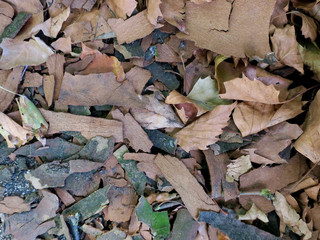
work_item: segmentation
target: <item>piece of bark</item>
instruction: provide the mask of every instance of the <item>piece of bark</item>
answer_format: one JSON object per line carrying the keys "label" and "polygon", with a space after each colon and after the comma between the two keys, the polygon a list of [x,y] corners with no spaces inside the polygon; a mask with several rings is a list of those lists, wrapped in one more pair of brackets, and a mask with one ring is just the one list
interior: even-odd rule
{"label": "piece of bark", "polygon": [[108,23],[113,31],[114,31],[117,37],[118,44],[129,43],[130,43],[136,40],[144,37],[150,34],[154,29],[155,28],[149,21],[146,14],[146,10],[144,10],[132,17],[124,21],[124,20],[120,18],[116,19],[112,18],[108,19]]}
{"label": "piece of bark", "polygon": [[91,117],[75,115],[67,113],[60,113],[49,111],[40,108],[40,111],[46,120],[49,124],[48,134],[52,134],[57,133],[63,131],[79,131],[82,135],[88,139],[97,136],[109,137],[114,136],[117,142],[123,142],[123,130],[122,123],[118,121]]}
{"label": "piece of bark", "polygon": [[126,138],[129,140],[129,144],[137,153],[140,149],[141,150],[145,152],[150,152],[151,148],[153,144],[148,137],[147,133],[146,133],[131,115],[130,113],[123,115],[118,108],[114,111],[112,111],[112,115],[114,119],[121,121],[122,121],[124,130],[124,138]]}
{"label": "piece of bark", "polygon": [[225,153],[218,155],[219,156],[214,155],[213,151],[211,150],[205,150],[203,152],[205,156],[210,176],[211,190],[211,197],[214,198],[218,198],[222,197],[222,190],[224,194],[224,196],[223,194],[225,201],[226,201],[237,198],[239,194],[238,187],[237,189],[236,183],[231,183],[226,181],[226,173],[227,169],[226,165],[229,158],[227,154]]}
{"label": "piece of bark", "polygon": [[54,75],[55,82],[54,95],[54,100],[58,100],[62,83],[63,79],[63,75],[65,59],[63,55],[57,54],[52,54],[47,60],[47,64],[49,72],[50,75]]}
{"label": "piece of bark", "polygon": [[211,199],[205,192],[200,184],[199,184],[186,167],[180,160],[174,157],[168,156],[170,155],[164,156],[159,153],[155,159],[156,166],[157,165],[165,177],[179,194],[186,207],[192,216],[197,219],[199,215],[199,211],[205,210],[218,212],[220,210],[219,206],[214,203]]}
{"label": "piece of bark", "polygon": [[[0,86],[10,91],[15,92],[17,91],[23,69],[23,67],[15,67],[9,74],[7,70],[2,70],[0,74]],[[0,112],[4,112],[8,107],[11,103],[15,96],[15,95],[6,91],[2,89],[0,91],[0,100],[1,98],[0,105]]]}

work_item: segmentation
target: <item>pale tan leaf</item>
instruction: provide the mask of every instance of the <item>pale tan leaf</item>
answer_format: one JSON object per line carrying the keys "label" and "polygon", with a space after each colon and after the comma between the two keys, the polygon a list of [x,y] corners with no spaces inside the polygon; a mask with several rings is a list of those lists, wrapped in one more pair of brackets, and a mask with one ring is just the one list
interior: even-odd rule
{"label": "pale tan leaf", "polygon": [[318,32],[317,25],[314,19],[306,15],[301,12],[295,11],[293,11],[292,14],[294,14],[302,18],[302,24],[301,31],[305,38],[309,38],[313,41],[315,41],[318,35]]}
{"label": "pale tan leaf", "polygon": [[27,65],[34,66],[44,63],[48,58],[48,57],[54,53],[51,48],[46,45],[39,37],[34,37],[28,41],[28,42],[5,38],[0,45],[3,51],[0,61],[0,69],[10,69],[19,66],[23,66]]}
{"label": "pale tan leaf", "polygon": [[63,55],[55,53],[48,58],[46,64],[47,62],[48,70],[50,75],[54,75],[55,84],[54,89],[54,98],[56,101],[59,97],[60,92],[63,78],[64,76],[64,67],[65,59]]}
{"label": "pale tan leaf", "polygon": [[181,60],[176,52],[167,44],[163,43],[164,44],[158,44],[156,45],[157,53],[158,53],[155,58],[156,61],[159,62],[181,62]]}
{"label": "pale tan leaf", "polygon": [[160,9],[161,0],[150,0],[148,1],[147,12],[147,17],[151,24],[157,27],[161,26],[163,25],[158,25],[157,21],[158,17],[163,17],[163,16]]}
{"label": "pale tan leaf", "polygon": [[130,43],[138,39],[145,37],[151,33],[154,29],[155,28],[149,21],[146,14],[146,10],[144,10],[124,21],[123,19],[119,18],[120,19],[110,18],[108,21],[108,23],[113,31],[114,31],[117,37],[118,44],[129,43]]}
{"label": "pale tan leaf", "polygon": [[52,43],[51,44],[51,45],[54,49],[58,51],[59,50],[65,53],[70,53],[72,51],[71,44],[71,40],[70,35],[69,37],[63,38],[64,37],[58,38],[59,39]]}
{"label": "pale tan leaf", "polygon": [[218,141],[217,136],[221,134],[223,131],[222,129],[228,125],[229,116],[237,103],[229,105],[220,105],[216,107],[211,111],[203,115],[198,119],[178,132],[175,136],[178,140],[178,144],[186,151],[194,150],[199,149],[203,150],[207,149],[207,146],[214,143]]}
{"label": "pale tan leaf", "polygon": [[10,148],[14,148],[15,146],[20,147],[20,146],[26,144],[29,139],[31,135],[31,132],[25,129],[10,118],[6,115],[4,113],[0,112],[0,134],[6,139],[8,147]]}
{"label": "pale tan leaf", "polygon": [[288,10],[288,8],[289,0],[277,0],[275,6],[270,22],[277,27],[282,28],[288,22],[286,13]]}
{"label": "pale tan leaf", "polygon": [[165,177],[179,194],[183,202],[193,218],[197,219],[200,211],[219,211],[219,206],[214,203],[211,199],[205,192],[201,186],[194,177],[180,160],[174,157],[168,156],[170,155],[164,156],[159,153],[155,159],[156,166],[157,165]]}
{"label": "pale tan leaf", "polygon": [[134,66],[136,67],[131,68],[129,72],[126,73],[126,79],[130,82],[131,82],[135,89],[138,94],[141,94],[142,91],[148,81],[151,77],[151,75],[150,71],[147,70],[139,67],[138,66]]}
{"label": "pale tan leaf", "polygon": [[243,75],[243,78],[238,78],[225,82],[224,85],[226,90],[226,94],[220,94],[219,96],[224,99],[232,99],[248,101],[263,103],[270,104],[278,104],[281,100],[279,99],[280,91],[276,89],[274,85],[266,85],[258,80],[251,80]]}
{"label": "pale tan leaf", "polygon": [[197,4],[190,2],[186,2],[186,13],[185,17],[186,29],[189,34],[178,33],[177,37],[195,41],[195,45],[199,47],[208,49],[219,54],[226,56],[231,56],[243,58],[247,56],[251,57],[256,56],[264,58],[266,54],[270,52],[269,39],[269,30],[270,20],[275,4],[276,0],[262,0],[258,1],[252,0],[239,0],[231,2],[224,0],[217,0],[207,3]]}
{"label": "pale tan leaf", "polygon": [[255,204],[253,203],[251,208],[243,215],[239,215],[238,220],[254,220],[259,219],[264,222],[267,223],[269,222],[267,215],[258,208],[257,208]]}
{"label": "pale tan leaf", "polygon": [[185,9],[185,0],[162,0],[162,2],[160,5],[160,9],[163,15],[163,18],[172,25],[177,27],[180,31],[185,31],[186,26],[183,22]]}
{"label": "pale tan leaf", "polygon": [[114,119],[122,121],[124,130],[124,138],[126,138],[129,140],[129,144],[137,153],[140,149],[141,150],[145,152],[150,152],[151,148],[153,144],[148,137],[147,133],[146,133],[131,115],[130,113],[125,114],[125,115],[121,113],[119,109],[114,110],[116,111],[112,111],[112,116]]}
{"label": "pale tan leaf", "polygon": [[295,143],[294,146],[298,152],[299,152],[311,160],[312,162],[317,163],[320,161],[320,123],[319,119],[320,113],[320,90],[311,104],[304,123],[303,128],[304,132],[298,139]]}
{"label": "pale tan leaf", "polygon": [[70,7],[68,7],[58,15],[52,18],[50,18],[44,22],[40,24],[35,26],[32,30],[32,33],[35,34],[39,31],[42,30],[43,34],[47,36],[52,38],[56,38],[61,28],[63,23],[66,21],[70,14]]}
{"label": "pale tan leaf", "polygon": [[120,17],[125,20],[127,18],[127,14],[129,16],[131,16],[137,5],[137,4],[136,0],[106,0],[106,2],[111,9],[113,11],[114,11],[118,18],[119,17]]}
{"label": "pale tan leaf", "polygon": [[233,160],[231,160],[231,162],[228,166],[227,164],[227,169],[226,178],[227,182],[234,182],[234,180],[239,181],[239,177],[243,174],[245,173],[252,168],[251,162],[250,159],[250,155],[245,155]]}
{"label": "pale tan leaf", "polygon": [[82,135],[88,139],[97,136],[109,137],[114,136],[117,142],[123,142],[123,130],[122,123],[118,121],[92,117],[83,116],[66,113],[60,113],[49,111],[40,108],[40,112],[49,124],[48,134],[52,134],[57,133],[63,131],[79,131]]}
{"label": "pale tan leaf", "polygon": [[23,212],[30,211],[30,204],[26,203],[25,203],[24,199],[21,198],[17,196],[7,196],[1,201],[0,202],[0,212],[3,213],[8,214],[19,213]]}
{"label": "pale tan leaf", "polygon": [[302,59],[299,53],[298,46],[298,42],[296,41],[296,37],[295,30],[294,26],[288,25],[281,29],[279,28],[276,29],[273,36],[271,38],[273,49],[277,58],[281,63],[292,67],[296,69],[303,74],[304,72]]}
{"label": "pale tan leaf", "polygon": [[291,228],[291,230],[300,236],[304,235],[304,239],[306,240],[311,238],[312,234],[310,230],[308,228],[306,222],[304,222],[293,208],[287,203],[286,199],[281,193],[277,192],[275,194],[275,198],[276,198],[273,202],[274,207],[277,214],[280,218],[287,226]]}
{"label": "pale tan leaf", "polygon": [[131,112],[133,116],[139,124],[143,127],[147,129],[156,129],[170,127],[175,127],[179,128],[183,127],[183,125],[178,118],[170,106],[157,99],[155,94],[150,95],[145,96],[148,101],[147,105],[143,108],[131,108]]}
{"label": "pale tan leaf", "polygon": [[50,106],[51,106],[53,99],[54,92],[54,88],[55,84],[54,77],[53,75],[44,75],[43,87],[46,101],[49,107]]}

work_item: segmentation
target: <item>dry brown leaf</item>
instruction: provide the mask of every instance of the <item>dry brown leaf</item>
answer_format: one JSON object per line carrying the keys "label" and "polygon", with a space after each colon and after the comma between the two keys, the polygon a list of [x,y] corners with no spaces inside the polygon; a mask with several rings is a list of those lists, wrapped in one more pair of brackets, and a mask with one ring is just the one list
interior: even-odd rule
{"label": "dry brown leaf", "polygon": [[242,78],[238,78],[225,82],[224,85],[226,90],[226,94],[220,94],[219,96],[224,99],[232,99],[248,101],[263,103],[270,104],[276,104],[280,103],[283,99],[279,99],[280,91],[276,89],[274,85],[266,85],[259,80],[256,79],[252,81],[244,75]]}
{"label": "dry brown leaf", "polygon": [[85,69],[95,57],[95,55],[89,55],[76,62],[72,63],[70,63],[67,67],[66,65],[65,72],[72,74],[76,74],[74,73],[79,72]]}
{"label": "dry brown leaf", "polygon": [[211,2],[213,1],[211,0],[191,0],[191,2],[198,4],[206,3]]}
{"label": "dry brown leaf", "polygon": [[137,153],[140,149],[141,150],[145,152],[150,152],[151,148],[154,144],[149,139],[147,134],[135,120],[131,115],[130,113],[123,115],[118,108],[114,111],[112,111],[112,116],[114,119],[122,121],[124,130],[124,138],[126,138],[129,140],[129,144]]}
{"label": "dry brown leaf", "polygon": [[151,24],[157,27],[160,27],[163,26],[157,23],[158,17],[163,17],[163,16],[160,9],[161,0],[150,0],[148,1],[147,12],[147,17]]}
{"label": "dry brown leaf", "polygon": [[104,3],[100,9],[95,8],[90,11],[85,11],[80,14],[76,13],[70,14],[68,21],[72,22],[64,30],[65,37],[70,37],[72,42],[73,43],[77,43],[86,41],[91,40],[91,41],[101,36],[107,35],[110,37],[115,37],[111,29],[107,22],[107,19],[113,16],[111,12]]}
{"label": "dry brown leaf", "polygon": [[234,180],[239,181],[239,177],[243,174],[249,171],[252,167],[250,159],[250,155],[244,155],[234,160],[231,160],[231,163],[228,165],[227,166],[226,178],[227,182],[234,182]]}
{"label": "dry brown leaf", "polygon": [[293,157],[289,160],[288,164],[282,164],[278,166],[272,167],[263,166],[253,170],[241,176],[240,177],[240,190],[246,192],[246,191],[251,192],[257,191],[259,192],[263,189],[269,189],[272,193],[285,187],[289,184],[298,181],[303,175],[309,169],[306,163],[306,159],[298,153]]}
{"label": "dry brown leaf", "polygon": [[69,7],[64,10],[58,15],[52,18],[50,18],[44,22],[40,24],[35,26],[32,30],[32,33],[35,34],[39,31],[42,30],[43,34],[47,36],[52,38],[56,38],[58,34],[61,29],[63,23],[66,21],[70,14],[70,7]]}
{"label": "dry brown leaf", "polygon": [[237,103],[234,103],[230,105],[220,105],[216,107],[211,111],[202,116],[194,122],[184,128],[178,132],[175,136],[178,140],[178,144],[186,151],[194,150],[198,149],[203,150],[207,149],[207,146],[216,142],[220,139],[216,138],[224,131],[222,129],[228,125],[229,116]]}
{"label": "dry brown leaf", "polygon": [[55,82],[54,77],[53,75],[44,75],[43,87],[46,101],[49,107],[50,106],[51,106],[53,101],[54,91]]}
{"label": "dry brown leaf", "polygon": [[127,14],[129,16],[131,16],[137,5],[137,4],[136,0],[106,0],[106,2],[112,11],[119,17],[125,20],[127,18]]}
{"label": "dry brown leaf", "polygon": [[124,160],[133,160],[138,161],[137,166],[140,172],[145,172],[147,176],[155,181],[160,177],[163,177],[162,173],[158,167],[155,163],[154,160],[156,156],[157,155],[145,153],[125,153],[123,157]]}
{"label": "dry brown leaf", "polygon": [[43,22],[44,18],[43,10],[43,6],[40,1],[36,0],[25,1],[15,0],[8,0],[5,2],[7,2],[12,5],[16,13],[17,12],[25,12],[30,13],[33,15],[31,17],[21,30],[20,30],[18,35],[15,38],[15,40],[20,41],[22,41],[32,36],[32,31],[33,27]]}
{"label": "dry brown leaf", "polygon": [[10,69],[19,66],[23,66],[27,65],[34,66],[44,63],[48,58],[48,57],[54,53],[51,48],[46,45],[39,37],[34,37],[27,42],[14,39],[4,38],[0,45],[3,51],[0,61],[0,69]]}
{"label": "dry brown leaf", "polygon": [[79,58],[83,59],[89,55],[94,55],[95,57],[94,58],[83,71],[79,72],[78,74],[86,75],[92,73],[102,73],[113,72],[116,76],[118,81],[121,82],[125,79],[125,75],[122,64],[121,63],[115,56],[110,56],[110,57],[105,54],[103,54],[97,50],[89,48],[89,47],[82,43],[82,51]]}
{"label": "dry brown leaf", "polygon": [[[17,91],[23,69],[23,67],[16,67],[18,68],[14,68],[12,71],[6,70],[0,70],[0,86],[10,91],[15,92]],[[8,107],[11,103],[15,96],[15,95],[6,91],[2,89],[0,89],[0,100],[1,98],[0,105],[0,112],[4,112]]]}
{"label": "dry brown leaf", "polygon": [[200,211],[214,211],[218,212],[220,210],[219,206],[214,203],[211,199],[205,192],[201,186],[197,181],[192,175],[183,163],[179,159],[169,156],[170,155],[164,156],[159,153],[155,159],[155,164],[159,167],[164,176],[170,183],[179,194],[183,202],[193,218],[197,219]]}
{"label": "dry brown leaf", "polygon": [[319,119],[320,113],[320,90],[311,104],[304,123],[303,128],[304,132],[303,133],[294,144],[295,149],[316,164],[320,161],[320,123]]}
{"label": "dry brown leaf", "polygon": [[270,22],[277,27],[282,28],[288,22],[286,12],[288,9],[289,0],[277,0],[275,6],[274,10],[272,14]]}
{"label": "dry brown leaf", "polygon": [[126,79],[130,82],[131,82],[135,89],[138,94],[141,94],[146,84],[151,77],[152,76],[150,72],[150,71],[147,70],[139,67],[138,66],[134,66],[136,67],[131,68],[129,72],[126,73]]}
{"label": "dry brown leaf", "polygon": [[30,211],[30,204],[26,203],[25,203],[24,199],[21,198],[17,196],[7,196],[1,201],[0,202],[0,212],[3,213],[8,214],[19,213],[23,212]]}
{"label": "dry brown leaf", "polygon": [[14,15],[14,11],[13,7],[9,4],[3,1],[0,1],[0,34],[2,34],[4,30],[12,21],[12,19]]}
{"label": "dry brown leaf", "polygon": [[177,27],[179,30],[184,32],[186,31],[186,27],[184,23],[183,22],[185,9],[184,11],[186,0],[162,0],[161,4],[160,5],[160,9],[163,15],[163,18],[172,25]]}
{"label": "dry brown leaf", "polygon": [[186,7],[186,29],[189,35],[180,33],[176,35],[181,38],[195,41],[197,47],[205,48],[225,56],[231,56],[243,58],[247,56],[252,57],[257,56],[263,59],[266,54],[270,52],[269,39],[269,32],[270,18],[274,8],[276,0],[263,0],[259,1],[251,0],[239,0],[231,2],[224,0],[217,0],[210,3],[205,3],[198,5],[191,2],[187,2]]}
{"label": "dry brown leaf", "polygon": [[66,105],[84,105],[88,106],[99,105],[107,105],[105,104],[131,107],[144,107],[147,101],[139,95],[135,93],[135,90],[131,83],[125,80],[121,83],[116,80],[116,76],[110,72],[108,73],[95,74],[83,75],[72,75],[68,73],[65,73],[62,84],[59,98],[59,102]]}
{"label": "dry brown leaf", "polygon": [[59,50],[67,54],[68,52],[69,54],[72,50],[71,45],[71,38],[69,37],[63,38],[65,37],[60,37],[62,38],[59,38],[50,45],[57,51]]}
{"label": "dry brown leaf", "polygon": [[318,35],[317,23],[316,23],[314,19],[306,15],[301,12],[295,11],[293,11],[292,14],[299,16],[302,20],[302,24],[301,31],[305,38],[309,38],[313,41],[315,41]]}
{"label": "dry brown leaf", "polygon": [[49,124],[48,134],[52,134],[57,133],[63,131],[79,131],[82,135],[88,139],[97,136],[109,137],[113,136],[117,142],[123,142],[123,130],[122,123],[118,121],[92,117],[83,116],[66,113],[60,113],[49,111],[40,108],[40,112]]}
{"label": "dry brown leaf", "polygon": [[281,193],[277,192],[275,194],[275,199],[273,202],[274,207],[277,214],[280,218],[287,226],[291,228],[291,230],[300,236],[304,235],[303,239],[307,240],[311,238],[312,234],[310,230],[308,228],[306,222],[304,222],[293,208],[287,203],[286,199]]}
{"label": "dry brown leaf", "polygon": [[133,116],[141,126],[147,129],[155,129],[171,127],[175,128],[179,128],[183,127],[183,125],[178,118],[170,106],[157,99],[157,97],[154,93],[150,95],[145,95],[146,99],[148,99],[148,103],[146,104],[145,108],[131,108],[130,112],[131,112]]}
{"label": "dry brown leaf", "polygon": [[298,42],[296,41],[296,37],[295,30],[294,26],[288,25],[281,29],[279,28],[276,29],[273,36],[271,38],[273,49],[277,58],[281,63],[292,67],[296,69],[303,74],[304,72],[302,59],[299,53],[298,46]]}
{"label": "dry brown leaf", "polygon": [[[28,71],[27,70],[24,76],[23,87],[23,88],[30,87],[40,87],[43,83],[43,76],[36,72],[32,73]],[[2,83],[1,86],[3,86]]]}
{"label": "dry brown leaf", "polygon": [[113,31],[114,31],[117,37],[118,44],[129,43],[130,43],[138,39],[145,37],[151,33],[154,29],[154,27],[149,21],[147,17],[146,10],[144,10],[124,21],[124,20],[120,18],[116,19],[111,17],[108,21],[108,23]]}
{"label": "dry brown leaf", "polygon": [[181,60],[179,57],[170,46],[164,43],[165,44],[157,44],[156,47],[158,55],[156,55],[155,60],[158,62],[181,62]]}
{"label": "dry brown leaf", "polygon": [[269,222],[267,215],[258,208],[257,208],[255,204],[253,202],[252,206],[249,211],[245,212],[247,213],[243,215],[239,215],[238,221],[239,220],[254,220],[259,219],[264,222],[267,223]]}
{"label": "dry brown leaf", "polygon": [[188,98],[175,90],[174,90],[170,92],[165,101],[165,103],[169,104],[173,104],[177,112],[177,113],[184,124],[186,124],[189,120],[191,121],[200,116],[208,111],[208,110],[193,102]]}
{"label": "dry brown leaf", "polygon": [[57,54],[55,53],[48,58],[47,61],[48,70],[50,75],[54,75],[55,84],[54,89],[54,98],[56,101],[59,97],[62,82],[63,78],[64,67],[65,59],[63,55]]}
{"label": "dry brown leaf", "polygon": [[310,0],[306,1],[304,0],[291,0],[292,3],[293,1],[293,6],[296,8],[300,8],[305,10],[309,10],[313,8],[319,1],[320,0]]}

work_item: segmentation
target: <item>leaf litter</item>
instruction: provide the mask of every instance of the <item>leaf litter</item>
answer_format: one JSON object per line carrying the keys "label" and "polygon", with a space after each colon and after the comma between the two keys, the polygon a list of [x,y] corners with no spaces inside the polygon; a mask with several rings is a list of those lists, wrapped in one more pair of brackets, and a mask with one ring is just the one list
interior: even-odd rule
{"label": "leaf litter", "polygon": [[0,49],[0,239],[240,239],[318,239],[320,227],[319,210],[319,165],[320,161],[319,92],[319,1],[283,0],[262,1],[246,0],[167,0],[43,1],[29,0],[23,1],[0,1]]}

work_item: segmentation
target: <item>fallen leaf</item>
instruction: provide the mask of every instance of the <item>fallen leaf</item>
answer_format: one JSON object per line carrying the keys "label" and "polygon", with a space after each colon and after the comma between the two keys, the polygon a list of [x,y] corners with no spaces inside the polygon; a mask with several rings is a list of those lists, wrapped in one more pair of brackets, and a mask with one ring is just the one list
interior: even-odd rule
{"label": "fallen leaf", "polygon": [[4,38],[0,45],[3,51],[0,61],[0,69],[10,69],[18,66],[22,66],[26,65],[35,66],[44,63],[48,58],[48,57],[54,53],[39,37],[34,37],[27,42],[14,39]]}
{"label": "fallen leaf", "polygon": [[187,96],[187,97],[195,102],[204,108],[208,110],[211,110],[218,105],[222,105],[231,104],[232,102],[227,100],[221,99],[219,96],[217,81],[208,76],[209,77],[203,78],[205,79],[199,78],[198,80],[195,84],[192,89]]}
{"label": "fallen leaf", "polygon": [[302,59],[299,53],[298,47],[298,43],[296,40],[295,30],[294,26],[287,25],[282,29],[279,28],[275,30],[274,34],[271,38],[273,49],[277,58],[281,63],[292,67],[296,69],[301,73],[303,74],[304,72]]}
{"label": "fallen leaf", "polygon": [[158,62],[181,62],[181,60],[175,51],[168,45],[164,43],[165,44],[158,44],[155,46],[157,54],[155,56],[155,60]]}
{"label": "fallen leaf", "polygon": [[[195,41],[197,47],[205,48],[222,55],[238,57],[242,58],[246,56],[252,57],[257,56],[264,58],[265,55],[270,52],[269,41],[269,30],[270,18],[275,5],[276,0],[269,1],[267,0],[260,1],[246,0],[235,1],[231,3],[223,0],[209,2],[198,5],[191,2],[187,2],[186,7],[186,28],[189,35],[178,33],[177,37]],[[248,9],[252,10],[248,14]],[[259,11],[259,14],[254,14]]]}
{"label": "fallen leaf", "polygon": [[141,94],[146,84],[151,77],[151,73],[148,70],[135,66],[128,72],[126,74],[126,79],[133,85],[135,89],[138,94]]}
{"label": "fallen leaf", "polygon": [[164,156],[159,153],[155,159],[156,166],[157,165],[165,177],[171,184],[178,193],[186,207],[194,219],[198,219],[199,211],[202,210],[219,211],[219,208],[204,191],[202,187],[192,175],[182,162],[179,159],[169,156],[170,155]]}
{"label": "fallen leaf", "polygon": [[43,86],[45,97],[45,98],[47,102],[48,106],[51,106],[53,101],[54,93],[54,88],[55,84],[54,77],[53,75],[45,75],[44,77]]}
{"label": "fallen leaf", "polygon": [[83,105],[87,106],[102,105],[113,105],[131,107],[144,107],[147,102],[147,100],[140,95],[141,99],[140,99],[138,94],[135,93],[135,90],[132,84],[126,80],[120,83],[116,80],[116,76],[110,72],[108,73],[95,74],[83,75],[72,75],[68,73],[65,73],[62,84],[59,98],[59,102],[66,105],[72,105],[76,106]]}
{"label": "fallen leaf", "polygon": [[288,22],[286,12],[288,9],[289,0],[277,0],[275,6],[274,10],[272,14],[270,22],[274,25],[279,28],[282,28]]}
{"label": "fallen leaf", "polygon": [[116,19],[111,17],[108,21],[108,23],[113,31],[114,31],[117,37],[118,44],[129,43],[130,43],[138,39],[145,37],[151,33],[154,29],[154,26],[148,21],[146,10],[144,10],[124,21],[124,20],[120,18]]}
{"label": "fallen leaf", "polygon": [[160,9],[161,0],[150,0],[149,2],[148,0],[147,11],[147,17],[151,24],[157,27],[161,26],[163,25],[158,24],[157,21],[159,17],[163,17],[163,16]]}
{"label": "fallen leaf", "polygon": [[50,75],[54,75],[54,79],[55,83],[54,88],[54,100],[57,100],[59,97],[60,92],[64,74],[64,67],[65,59],[63,55],[54,53],[56,54],[51,55],[47,60],[47,64],[49,72]]}
{"label": "fallen leaf", "polygon": [[279,104],[283,99],[279,99],[280,91],[276,89],[273,84],[267,86],[267,85],[256,79],[255,80],[251,80],[244,75],[243,74],[242,78],[238,78],[225,82],[224,85],[226,90],[226,94],[220,94],[219,96],[224,99],[232,99],[248,101],[263,103],[270,104]]}
{"label": "fallen leaf", "polygon": [[239,215],[238,219],[241,220],[254,220],[259,219],[264,222],[267,223],[269,222],[267,215],[258,208],[257,208],[255,204],[253,203],[251,208],[243,215]]}
{"label": "fallen leaf", "polygon": [[160,6],[160,10],[163,15],[163,18],[168,22],[179,29],[185,32],[186,28],[185,24],[183,23],[184,15],[185,10],[184,9],[186,0],[162,0]]}
{"label": "fallen leaf", "polygon": [[308,228],[306,222],[304,222],[296,212],[287,202],[285,198],[281,193],[277,192],[275,192],[275,198],[276,198],[273,202],[274,207],[277,214],[284,223],[294,232],[300,236],[304,235],[303,239],[310,239],[312,235],[311,231]]}
{"label": "fallen leaf", "polygon": [[52,38],[56,38],[61,28],[63,23],[66,21],[69,16],[70,12],[70,7],[69,7],[64,10],[58,15],[52,18],[50,18],[44,22],[38,25],[37,25],[31,30],[33,34],[35,34],[39,31],[42,30],[43,34],[47,36]]}
{"label": "fallen leaf", "polygon": [[1,200],[0,203],[0,212],[2,213],[9,214],[25,212],[30,211],[31,208],[30,205],[31,204],[25,203],[24,199],[21,198],[17,196],[8,196]]}
{"label": "fallen leaf", "polygon": [[153,129],[157,129],[169,127],[175,127],[180,128],[184,126],[173,111],[170,106],[157,99],[156,94],[151,94],[153,95],[148,95],[144,96],[148,99],[148,102],[144,108],[131,108],[130,112],[138,123],[144,128],[152,130]]}
{"label": "fallen leaf", "polygon": [[63,38],[65,37],[60,37],[62,38],[59,38],[55,41],[52,43],[51,42],[51,46],[57,51],[59,51],[59,50],[67,54],[68,52],[69,54],[72,50],[71,45],[71,38],[69,37]]}
{"label": "fallen leaf", "polygon": [[[28,71],[26,71],[24,77],[23,88],[30,87],[40,87],[43,83],[43,76],[36,72],[32,73]],[[0,85],[3,86],[3,84]],[[8,89],[7,86],[6,88]]]}
{"label": "fallen leaf", "polygon": [[319,1],[317,0],[311,0],[307,1],[301,0],[291,0],[292,3],[293,1],[293,6],[296,8],[300,8],[305,10],[309,10],[315,6]]}
{"label": "fallen leaf", "polygon": [[82,42],[82,51],[80,55],[81,60],[82,59],[89,55],[94,55],[95,57],[94,58],[83,71],[79,72],[78,74],[86,75],[92,73],[102,73],[113,72],[116,76],[118,81],[121,82],[125,79],[125,74],[123,68],[121,64],[117,58],[113,56],[108,56],[104,54],[103,54],[97,50],[89,48],[84,44]]}
{"label": "fallen leaf", "polygon": [[79,61],[72,63],[66,66],[65,71],[73,75],[78,72],[80,72],[86,68],[92,61],[95,57],[95,55],[89,55],[85,57],[84,58],[79,60]]}
{"label": "fallen leaf", "polygon": [[252,166],[249,155],[245,155],[233,160],[231,160],[231,164],[227,165],[227,167],[226,178],[227,182],[234,182],[234,180],[239,181],[239,177],[243,174],[249,171],[252,167]]}
{"label": "fallen leaf", "polygon": [[[11,70],[13,71],[7,70],[0,70],[0,86],[12,92],[16,92],[17,91],[23,69],[23,67],[18,67]],[[0,89],[0,96],[1,100],[0,105],[0,112],[3,112],[8,108],[15,96],[15,95],[3,89]]]}
{"label": "fallen leaf", "polygon": [[171,232],[172,239],[179,239],[190,240],[194,240],[196,236],[198,228],[199,228],[199,223],[193,219],[187,209],[180,209],[177,214],[177,216],[174,222],[173,226],[172,233]]}
{"label": "fallen leaf", "polygon": [[152,142],[154,146],[155,147],[160,149],[170,154],[174,154],[176,150],[177,140],[174,138],[158,130],[149,130],[145,129],[145,130],[147,133],[149,138]]}
{"label": "fallen leaf", "polygon": [[127,17],[128,16],[126,15],[131,16],[137,5],[137,2],[134,0],[107,0],[106,2],[113,12],[119,17],[120,17],[125,20]]}
{"label": "fallen leaf", "polygon": [[40,111],[44,117],[49,123],[48,134],[52,134],[57,133],[63,131],[79,131],[82,135],[88,139],[97,136],[109,137],[114,136],[117,142],[123,142],[123,132],[122,123],[118,121],[84,116],[75,115],[67,113],[60,113],[49,111],[40,108]]}
{"label": "fallen leaf", "polygon": [[9,148],[15,148],[15,146],[19,147],[24,144],[27,143],[30,138],[32,134],[31,132],[25,129],[15,122],[10,118],[6,115],[4,113],[0,112],[0,133],[6,140],[7,144]]}
{"label": "fallen leaf", "polygon": [[207,146],[214,143],[218,141],[217,136],[224,132],[221,129],[228,125],[229,116],[237,103],[229,105],[220,105],[216,107],[211,111],[203,115],[198,119],[194,122],[180,130],[175,136],[178,140],[178,144],[186,151],[188,152],[192,150],[198,149],[203,150],[207,149]]}
{"label": "fallen leaf", "polygon": [[305,38],[310,38],[313,43],[316,39],[318,35],[317,30],[317,25],[314,19],[306,15],[301,12],[295,11],[293,11],[292,14],[296,15],[300,17],[301,17],[302,21],[302,25],[301,29],[302,33],[303,34]]}
{"label": "fallen leaf", "polygon": [[320,134],[320,130],[319,121],[317,121],[318,117],[320,113],[320,92],[318,92],[316,96],[312,102],[309,108],[304,124],[302,128],[304,131],[303,133],[294,144],[295,149],[302,154],[311,160],[315,164],[319,163],[320,159],[319,151],[320,147],[320,140],[319,142]]}
{"label": "fallen leaf", "polygon": [[114,119],[122,121],[124,130],[124,138],[126,138],[129,140],[129,144],[137,153],[140,149],[141,150],[145,152],[150,152],[151,148],[153,145],[151,141],[149,139],[147,134],[135,120],[131,115],[130,113],[122,114],[118,108],[117,110],[113,111],[112,112],[112,116]]}
{"label": "fallen leaf", "polygon": [[304,64],[305,64],[310,67],[310,68],[318,77],[319,79],[320,75],[320,66],[319,61],[320,51],[318,47],[312,44],[306,44],[306,46],[302,47],[304,46],[299,45],[299,52],[302,58]]}

